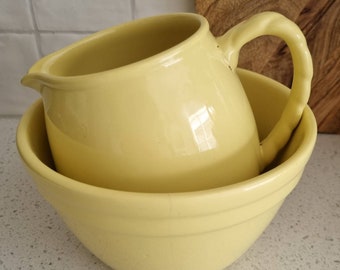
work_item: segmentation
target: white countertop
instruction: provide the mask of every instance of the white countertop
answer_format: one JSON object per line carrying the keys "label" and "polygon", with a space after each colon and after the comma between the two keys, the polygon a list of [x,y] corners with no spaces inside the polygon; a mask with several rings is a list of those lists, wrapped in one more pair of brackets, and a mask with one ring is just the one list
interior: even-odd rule
{"label": "white countertop", "polygon": [[[299,184],[288,197],[277,215],[270,225],[259,239],[241,258],[228,268],[228,270],[291,270],[296,269],[331,270],[340,269],[340,135],[324,135],[318,135],[316,147]],[[0,118],[0,270],[27,269],[79,269],[86,270],[109,269],[86,249],[67,228],[56,213],[41,196],[37,191],[32,180],[25,170],[16,149],[15,140],[16,129],[19,118]]]}

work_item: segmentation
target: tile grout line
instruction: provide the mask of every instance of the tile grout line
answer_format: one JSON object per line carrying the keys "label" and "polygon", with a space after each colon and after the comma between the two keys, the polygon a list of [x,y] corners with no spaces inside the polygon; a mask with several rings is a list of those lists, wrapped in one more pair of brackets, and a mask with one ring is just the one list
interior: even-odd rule
{"label": "tile grout line", "polygon": [[33,34],[34,34],[36,43],[39,56],[40,57],[44,56],[43,55],[41,44],[41,40],[40,35],[38,29],[37,21],[36,19],[34,10],[32,0],[29,0],[29,8],[33,24],[34,29]]}
{"label": "tile grout line", "polygon": [[55,34],[53,33],[62,34],[90,34],[94,32],[95,31],[79,30],[68,30],[70,31],[64,30],[12,30],[14,29],[8,30],[4,29],[0,29],[0,34],[34,34],[35,32],[40,33],[48,33]]}
{"label": "tile grout line", "polygon": [[0,29],[0,34],[30,34],[34,33],[34,30],[16,30],[10,29],[12,30],[7,29],[9,30],[5,29]]}

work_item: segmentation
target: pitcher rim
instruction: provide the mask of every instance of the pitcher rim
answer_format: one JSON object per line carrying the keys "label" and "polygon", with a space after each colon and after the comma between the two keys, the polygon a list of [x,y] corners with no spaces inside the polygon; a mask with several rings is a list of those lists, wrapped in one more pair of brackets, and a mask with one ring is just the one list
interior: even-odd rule
{"label": "pitcher rim", "polygon": [[[126,72],[126,69],[139,69],[149,65],[159,64],[163,62],[167,59],[177,54],[184,49],[191,46],[203,35],[207,32],[209,32],[209,24],[206,18],[200,14],[192,13],[181,12],[177,13],[170,13],[136,19],[131,21],[116,25],[110,27],[96,32],[52,53],[45,56],[35,63],[30,69],[28,73],[32,75],[34,74],[43,81],[45,85],[59,89],[70,88],[66,86],[78,79],[89,81],[98,76],[112,76],[115,74],[123,75],[128,77],[130,72]],[[172,46],[162,51],[142,59],[114,68],[93,73],[67,76],[58,75],[48,72],[54,62],[68,52],[84,43],[98,39],[108,34],[112,34],[119,29],[130,27],[143,21],[165,19],[174,19],[177,17],[186,17],[199,22],[198,28],[190,35],[186,38]],[[40,66],[40,70],[34,71],[38,66]],[[87,86],[92,83],[86,82]]]}

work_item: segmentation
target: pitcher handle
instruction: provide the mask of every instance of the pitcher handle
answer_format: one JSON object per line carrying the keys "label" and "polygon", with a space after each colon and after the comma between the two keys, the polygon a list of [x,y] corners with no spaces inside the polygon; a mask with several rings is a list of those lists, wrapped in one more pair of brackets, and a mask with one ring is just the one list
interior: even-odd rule
{"label": "pitcher handle", "polygon": [[293,81],[289,98],[280,118],[266,138],[261,141],[260,145],[262,157],[262,169],[274,159],[278,152],[288,141],[292,132],[299,122],[310,95],[311,83],[313,72],[312,59],[306,43],[305,37],[297,25],[282,15],[275,12],[264,12],[253,16],[247,20],[235,26],[222,36],[217,38],[217,42],[225,53],[231,67],[234,71],[237,65],[240,49],[248,42],[257,37],[264,35],[271,35],[276,36],[284,40],[288,46],[290,50],[294,68]]}

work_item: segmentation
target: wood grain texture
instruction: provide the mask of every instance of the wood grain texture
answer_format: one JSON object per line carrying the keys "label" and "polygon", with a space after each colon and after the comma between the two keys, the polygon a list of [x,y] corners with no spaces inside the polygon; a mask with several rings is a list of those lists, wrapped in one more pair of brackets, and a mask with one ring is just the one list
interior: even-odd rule
{"label": "wood grain texture", "polygon": [[[256,13],[269,10],[279,12],[297,23],[305,35],[313,58],[314,76],[312,83],[312,91],[309,103],[315,114],[318,124],[319,132],[340,134],[340,68],[339,64],[340,52],[340,0],[301,0],[297,1],[285,0],[265,0],[261,1],[245,0],[196,0],[196,12],[206,17],[209,21],[212,33],[216,36],[220,36],[233,26]],[[279,81],[290,87],[292,81],[293,69],[290,53],[286,44],[278,38],[265,36],[256,39],[243,47],[240,55],[239,66],[255,71]]]}

